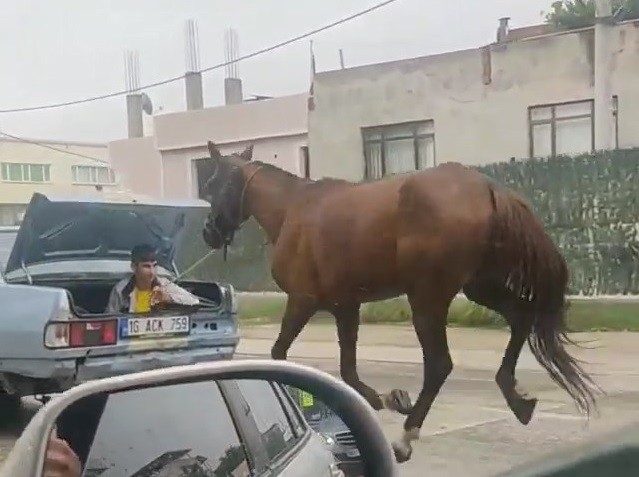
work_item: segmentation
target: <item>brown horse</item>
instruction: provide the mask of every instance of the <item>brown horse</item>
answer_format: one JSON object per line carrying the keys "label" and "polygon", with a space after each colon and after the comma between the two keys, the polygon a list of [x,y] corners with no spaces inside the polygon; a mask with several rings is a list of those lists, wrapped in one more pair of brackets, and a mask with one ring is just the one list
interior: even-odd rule
{"label": "brown horse", "polygon": [[[262,226],[272,244],[272,278],[288,297],[279,335],[272,348],[272,359],[285,359],[293,341],[317,310],[325,310],[335,315],[340,349],[340,369],[343,380],[361,393],[376,410],[387,408],[407,415],[402,438],[392,443],[398,462],[408,461],[412,452],[411,441],[416,440],[431,405],[453,367],[446,336],[448,307],[461,289],[469,299],[504,315],[512,332],[495,379],[507,403],[521,424],[530,422],[537,400],[522,393],[516,386],[515,367],[526,339],[537,361],[574,400],[580,410],[589,414],[598,388],[565,349],[565,294],[568,278],[566,263],[527,204],[512,191],[498,186],[479,173],[456,163],[446,163],[426,171],[400,175],[374,182],[357,184],[331,179],[317,181],[305,180],[266,163],[252,160],[252,146],[241,153],[223,157],[214,144],[209,141],[210,177],[201,192],[212,205],[203,229],[204,241],[215,250],[227,246],[240,226],[251,216]],[[397,390],[381,395],[361,381],[355,366],[360,304],[406,294],[412,310],[412,321],[424,355],[423,387],[414,406],[405,391]]]}

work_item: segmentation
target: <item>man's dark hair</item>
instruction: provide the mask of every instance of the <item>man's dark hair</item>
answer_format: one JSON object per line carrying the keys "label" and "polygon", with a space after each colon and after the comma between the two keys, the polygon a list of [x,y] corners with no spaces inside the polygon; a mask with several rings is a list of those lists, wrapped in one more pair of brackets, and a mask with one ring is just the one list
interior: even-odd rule
{"label": "man's dark hair", "polygon": [[133,264],[137,264],[145,262],[152,262],[156,261],[156,256],[155,249],[151,246],[147,244],[140,244],[133,247],[131,251],[131,261]]}

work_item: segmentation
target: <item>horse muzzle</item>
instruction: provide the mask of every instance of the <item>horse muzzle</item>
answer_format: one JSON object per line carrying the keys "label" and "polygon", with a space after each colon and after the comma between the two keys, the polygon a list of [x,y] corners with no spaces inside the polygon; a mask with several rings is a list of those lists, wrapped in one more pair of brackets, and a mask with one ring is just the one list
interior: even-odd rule
{"label": "horse muzzle", "polygon": [[215,250],[221,249],[224,246],[225,242],[224,238],[222,234],[209,218],[207,218],[202,229],[202,236],[205,243],[211,248]]}

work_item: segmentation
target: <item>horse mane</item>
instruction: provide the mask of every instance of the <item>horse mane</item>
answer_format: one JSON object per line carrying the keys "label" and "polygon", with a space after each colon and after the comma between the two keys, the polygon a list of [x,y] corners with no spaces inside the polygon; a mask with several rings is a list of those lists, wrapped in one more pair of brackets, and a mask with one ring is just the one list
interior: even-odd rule
{"label": "horse mane", "polygon": [[273,173],[278,173],[289,179],[300,179],[300,177],[270,163],[265,162],[257,160],[254,160],[249,163],[251,164],[255,164],[259,166],[264,170]]}
{"label": "horse mane", "polygon": [[333,187],[343,185],[353,185],[353,183],[345,180],[334,178],[325,178],[314,180],[307,178],[303,178],[281,168],[270,163],[257,160],[250,162],[253,164],[259,165],[265,172],[270,173],[271,177],[278,177],[277,182],[284,187],[289,187],[293,184],[310,188],[314,190],[323,190],[328,187]]}

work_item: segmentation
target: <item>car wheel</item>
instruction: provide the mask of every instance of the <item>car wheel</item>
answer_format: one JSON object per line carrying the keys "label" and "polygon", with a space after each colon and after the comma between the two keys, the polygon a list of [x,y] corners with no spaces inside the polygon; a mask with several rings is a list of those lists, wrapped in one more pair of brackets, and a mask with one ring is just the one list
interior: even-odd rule
{"label": "car wheel", "polygon": [[0,391],[0,428],[12,425],[21,421],[23,414],[23,410],[20,396],[7,394],[3,391]]}
{"label": "car wheel", "polygon": [[21,405],[21,400],[19,396],[15,395],[10,395],[3,391],[0,391],[0,409],[20,407]]}

